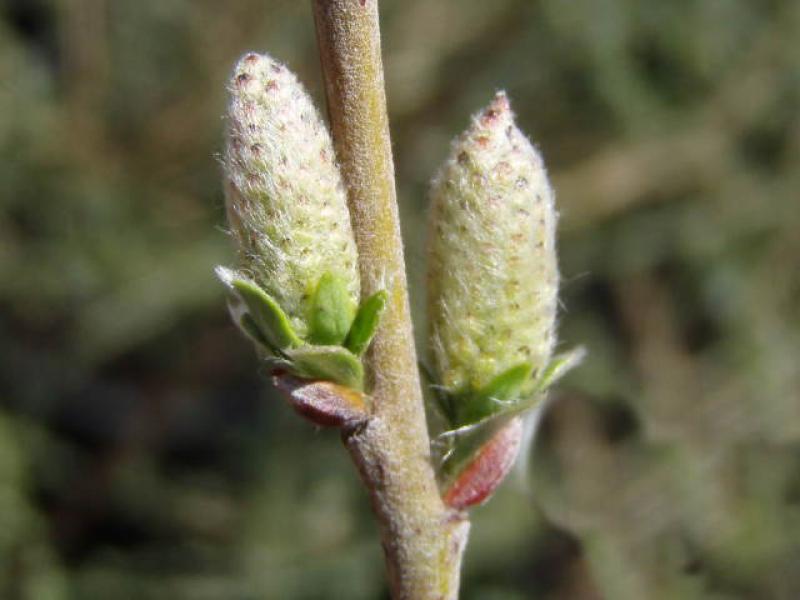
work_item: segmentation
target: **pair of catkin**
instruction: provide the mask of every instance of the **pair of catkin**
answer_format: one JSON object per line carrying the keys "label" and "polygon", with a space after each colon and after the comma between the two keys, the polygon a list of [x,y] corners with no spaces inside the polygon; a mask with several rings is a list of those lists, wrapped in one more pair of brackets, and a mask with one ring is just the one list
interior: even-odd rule
{"label": "pair of catkin", "polygon": [[[556,215],[553,195],[540,154],[517,127],[505,93],[498,93],[488,107],[473,117],[470,127],[452,143],[451,154],[434,180],[431,191],[428,290],[432,357],[437,387],[453,402],[468,403],[500,375],[520,364],[529,369],[516,394],[530,393],[537,375],[549,363],[554,345],[558,279],[555,248]],[[224,159],[228,221],[238,249],[240,270],[279,303],[300,338],[307,336],[309,300],[320,278],[328,272],[341,280],[354,306],[360,301],[357,255],[344,189],[329,134],[307,93],[289,69],[269,57],[250,53],[239,60],[230,83],[227,144]]]}

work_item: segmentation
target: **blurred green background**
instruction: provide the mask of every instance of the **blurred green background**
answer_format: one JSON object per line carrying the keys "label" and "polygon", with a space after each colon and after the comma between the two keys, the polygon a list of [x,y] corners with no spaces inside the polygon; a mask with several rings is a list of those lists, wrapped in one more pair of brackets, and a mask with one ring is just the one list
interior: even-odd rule
{"label": "blurred green background", "polygon": [[[561,384],[545,415],[530,464],[488,505],[476,510],[464,577],[464,599],[795,599],[800,593],[800,3],[790,0],[382,0],[384,54],[405,239],[419,339],[424,339],[424,241],[427,180],[446,155],[449,141],[499,87],[508,90],[520,123],[546,155],[561,210],[562,345],[586,344],[588,360]],[[251,348],[230,324],[212,266],[233,261],[224,226],[219,163],[227,71],[246,49],[268,51],[291,65],[318,100],[322,92],[309,3],[292,0],[1,0],[0,24],[0,599],[386,599],[381,555],[367,500],[334,432],[316,432],[271,394]]]}

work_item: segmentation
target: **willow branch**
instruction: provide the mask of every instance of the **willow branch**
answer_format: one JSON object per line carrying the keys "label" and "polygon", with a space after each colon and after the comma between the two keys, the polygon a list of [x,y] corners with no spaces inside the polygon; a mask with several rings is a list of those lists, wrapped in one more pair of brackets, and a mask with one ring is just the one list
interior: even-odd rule
{"label": "willow branch", "polygon": [[389,302],[366,360],[370,378],[369,394],[372,400],[372,415],[364,426],[345,434],[345,441],[371,494],[381,530],[391,588],[394,599],[441,600],[457,598],[460,565],[469,527],[466,517],[443,506],[430,457],[430,446],[413,340],[386,106],[376,0],[314,0],[314,12],[334,144],[347,189],[353,227],[359,254],[362,294],[367,296],[380,289],[389,291]]}

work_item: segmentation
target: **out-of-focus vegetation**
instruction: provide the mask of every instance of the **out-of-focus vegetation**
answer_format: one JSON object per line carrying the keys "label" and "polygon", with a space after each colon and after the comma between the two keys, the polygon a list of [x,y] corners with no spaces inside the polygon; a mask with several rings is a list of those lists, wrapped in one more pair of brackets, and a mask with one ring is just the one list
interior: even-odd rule
{"label": "out-of-focus vegetation", "polygon": [[[564,382],[545,415],[526,483],[509,483],[489,506],[476,510],[462,597],[469,599],[800,598],[800,78],[800,4],[791,0],[493,0],[383,0],[384,44],[390,109],[414,306],[421,309],[426,181],[446,154],[448,142],[498,87],[507,89],[520,120],[548,158],[561,206],[562,341],[587,344],[590,357]],[[320,99],[319,73],[309,6],[293,0],[184,1],[4,0],[0,18],[0,597],[27,599],[369,599],[385,597],[382,560],[367,502],[335,434],[313,431],[270,394],[251,350],[230,323],[211,266],[232,261],[224,226],[218,164],[226,74],[239,53],[264,49],[290,64]],[[424,316],[417,309],[418,338],[424,340]]]}

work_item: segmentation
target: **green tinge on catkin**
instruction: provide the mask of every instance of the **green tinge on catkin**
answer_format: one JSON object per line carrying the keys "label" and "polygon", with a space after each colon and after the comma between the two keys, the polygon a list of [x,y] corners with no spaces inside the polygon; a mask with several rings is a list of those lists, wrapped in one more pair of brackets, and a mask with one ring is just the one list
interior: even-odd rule
{"label": "green tinge on catkin", "polygon": [[555,246],[556,210],[542,157],[516,125],[505,94],[500,92],[484,110],[474,116],[470,127],[453,142],[450,156],[434,180],[431,192],[432,207],[429,258],[429,309],[434,365],[440,385],[453,397],[467,396],[490,385],[495,377],[516,366],[528,362],[535,377],[549,362],[554,346],[558,283],[559,279]]}
{"label": "green tinge on catkin", "polygon": [[288,315],[295,330],[303,339],[307,334],[311,297],[324,274],[342,282],[353,306],[357,305],[360,293],[356,249],[343,185],[335,160],[331,139],[313,103],[293,73],[269,56],[251,53],[244,56],[235,67],[229,86],[230,102],[227,117],[227,140],[224,159],[226,179],[226,204],[229,224],[239,250],[240,268],[270,295]]}

